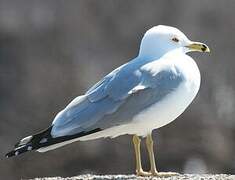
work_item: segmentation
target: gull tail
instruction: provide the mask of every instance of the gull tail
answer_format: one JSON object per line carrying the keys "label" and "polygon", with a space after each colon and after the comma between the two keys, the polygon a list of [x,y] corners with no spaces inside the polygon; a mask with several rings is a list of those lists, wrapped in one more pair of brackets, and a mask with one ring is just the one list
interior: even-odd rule
{"label": "gull tail", "polygon": [[9,152],[5,155],[7,158],[19,155],[20,154],[34,150],[36,150],[44,146],[48,143],[48,138],[50,138],[50,132],[52,127],[51,127],[47,129],[34,135],[29,136],[24,138],[18,142],[13,150]]}

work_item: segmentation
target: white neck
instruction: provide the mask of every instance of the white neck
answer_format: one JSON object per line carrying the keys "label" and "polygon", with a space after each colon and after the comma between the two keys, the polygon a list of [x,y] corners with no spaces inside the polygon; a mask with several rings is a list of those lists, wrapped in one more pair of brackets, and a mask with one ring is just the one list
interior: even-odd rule
{"label": "white neck", "polygon": [[186,53],[184,48],[178,48],[168,51],[163,50],[161,49],[153,50],[153,48],[145,49],[144,51],[140,49],[138,56],[138,59],[142,59],[143,61],[143,59],[147,61],[150,61],[157,60],[163,56],[169,54],[182,53]]}

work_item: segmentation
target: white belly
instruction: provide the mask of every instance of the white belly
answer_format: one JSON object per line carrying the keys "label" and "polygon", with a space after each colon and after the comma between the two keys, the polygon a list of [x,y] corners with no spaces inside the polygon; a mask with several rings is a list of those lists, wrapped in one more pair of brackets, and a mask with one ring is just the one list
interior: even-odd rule
{"label": "white belly", "polygon": [[188,82],[183,82],[174,92],[170,94],[161,101],[157,103],[152,105],[152,106],[136,115],[133,120],[135,124],[139,124],[143,129],[144,126],[145,131],[137,133],[139,135],[145,136],[146,134],[150,132],[154,129],[159,128],[168,124],[173,121],[184,112],[187,107],[188,107],[195,97],[198,91],[199,87],[200,86],[190,85],[189,86]]}

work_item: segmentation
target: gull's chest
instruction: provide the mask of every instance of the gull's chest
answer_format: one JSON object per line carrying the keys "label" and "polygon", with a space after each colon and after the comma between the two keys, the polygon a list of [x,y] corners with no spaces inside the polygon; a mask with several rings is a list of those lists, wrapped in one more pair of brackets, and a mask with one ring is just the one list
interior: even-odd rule
{"label": "gull's chest", "polygon": [[[173,64],[174,67],[172,71],[176,70],[176,75],[171,75],[166,76],[161,79],[156,79],[154,83],[159,83],[157,80],[162,81],[159,86],[154,90],[158,93],[156,97],[152,96],[154,102],[154,98],[156,98],[156,102],[151,104],[151,105],[137,114],[133,119],[134,121],[139,123],[147,129],[151,130],[165,125],[171,122],[176,119],[179,115],[183,113],[184,111],[194,99],[199,89],[200,85],[200,73],[196,64],[191,58]],[[151,68],[157,68],[156,66]]]}

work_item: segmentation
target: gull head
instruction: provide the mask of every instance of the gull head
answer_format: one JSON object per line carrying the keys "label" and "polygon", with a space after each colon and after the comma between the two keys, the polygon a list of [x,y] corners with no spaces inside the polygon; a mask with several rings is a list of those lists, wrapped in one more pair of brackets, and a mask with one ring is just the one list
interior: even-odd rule
{"label": "gull head", "polygon": [[200,42],[195,42],[188,39],[185,34],[178,29],[177,28],[163,25],[159,25],[152,28],[147,31],[142,39],[140,47],[139,56],[149,58],[158,58],[167,53],[173,51],[179,51],[185,53],[194,51],[203,52],[210,52],[210,51],[209,47],[205,44]]}

